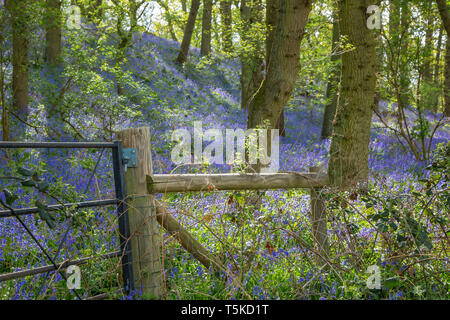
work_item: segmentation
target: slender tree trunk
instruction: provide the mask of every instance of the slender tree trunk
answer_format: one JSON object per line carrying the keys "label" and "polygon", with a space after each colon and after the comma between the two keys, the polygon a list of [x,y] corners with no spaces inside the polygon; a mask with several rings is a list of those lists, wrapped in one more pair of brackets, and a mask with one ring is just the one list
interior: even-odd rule
{"label": "slender tree trunk", "polygon": [[332,69],[331,74],[328,80],[326,95],[328,101],[325,107],[323,118],[321,136],[323,140],[331,136],[332,132],[332,124],[336,111],[337,102],[338,98],[338,89],[340,74],[340,65],[338,62],[340,58],[336,53],[340,36],[339,28],[338,15],[338,9],[334,8],[333,20],[332,43],[332,53],[331,57]]}
{"label": "slender tree trunk", "polygon": [[220,0],[220,10],[221,18],[223,45],[223,50],[228,53],[231,53],[233,49],[232,36],[232,12],[231,8],[232,2],[231,0]]}
{"label": "slender tree trunk", "polygon": [[[435,85],[437,88],[441,88],[440,77],[440,64],[442,48],[443,29],[442,25],[439,29],[438,41],[437,44],[435,61],[433,76],[433,81]],[[434,101],[433,108],[433,112],[436,113],[438,112],[439,103],[440,99],[440,92],[437,97]]]}
{"label": "slender tree trunk", "polygon": [[4,53],[3,49],[4,39],[3,33],[4,31],[3,26],[4,20],[2,15],[0,23],[2,23],[0,31],[0,100],[2,108],[2,137],[3,141],[10,141],[9,118],[6,102],[5,85],[5,75],[3,66],[4,64]]}
{"label": "slender tree trunk", "polygon": [[61,31],[61,0],[46,0],[45,17],[46,42],[45,53],[45,61],[51,65],[55,65],[58,63],[58,59],[61,53],[62,44]]}
{"label": "slender tree trunk", "polygon": [[279,17],[275,32],[273,43],[266,75],[259,89],[250,103],[249,108],[247,126],[249,128],[255,128],[259,126],[263,126],[269,129],[273,129],[285,105],[291,96],[300,67],[299,59],[300,49],[300,45],[304,35],[304,30],[306,25],[313,1],[309,0],[280,0],[279,13]]}
{"label": "slender tree trunk", "polygon": [[262,15],[263,9],[261,1],[257,1],[241,0],[241,5],[240,9],[241,13],[241,19],[243,24],[243,28],[241,36],[242,46],[246,51],[241,56],[241,109],[247,109],[249,101],[258,89],[263,79],[263,67],[264,69],[262,47],[260,43],[252,37],[252,25],[258,20],[262,19]]}
{"label": "slender tree trunk", "polygon": [[441,56],[442,48],[443,28],[444,27],[440,27],[439,30],[438,41],[436,51],[435,63],[434,67],[433,80],[435,83],[439,85],[439,81],[440,65]]}
{"label": "slender tree trunk", "polygon": [[202,56],[209,56],[211,52],[211,31],[212,9],[212,0],[204,0],[203,12],[202,19],[202,31],[201,50],[200,52]]}
{"label": "slender tree trunk", "polygon": [[13,70],[12,89],[12,110],[23,116],[26,116],[29,100],[29,79],[28,70],[29,66],[28,55],[29,51],[28,26],[28,12],[30,3],[29,0],[7,0],[7,7],[11,14],[12,30],[12,44],[13,48],[12,59]]}
{"label": "slender tree trunk", "polygon": [[429,13],[427,24],[427,28],[425,36],[425,45],[424,49],[425,53],[425,58],[423,70],[423,77],[427,82],[431,82],[432,80],[431,62],[433,57],[432,53],[433,51],[433,43],[434,15],[431,13]]}
{"label": "slender tree trunk", "polygon": [[408,32],[409,25],[409,21],[410,17],[408,3],[407,1],[402,1],[401,4],[401,27],[400,25],[402,35],[401,52],[400,57],[402,60],[400,67],[400,93],[401,105],[404,107],[408,105],[410,100],[409,96],[410,72],[410,65],[408,57],[409,41],[409,30]]}
{"label": "slender tree trunk", "polygon": [[331,184],[345,188],[351,186],[359,181],[368,179],[368,152],[370,137],[370,129],[375,95],[376,77],[376,45],[374,31],[368,29],[366,25],[367,21],[366,8],[372,4],[369,0],[341,0],[339,4],[339,19],[341,35],[346,36],[349,42],[354,46],[354,50],[344,53],[342,57],[341,83],[337,109],[334,123],[330,149],[330,157],[328,169]]}
{"label": "slender tree trunk", "polygon": [[445,29],[447,34],[446,47],[445,65],[444,74],[445,81],[444,82],[444,98],[445,102],[444,107],[444,114],[448,117],[450,117],[450,15],[449,10],[447,6],[446,0],[436,0],[441,18]]}
{"label": "slender tree trunk", "polygon": [[446,46],[445,66],[444,73],[444,79],[445,77],[444,86],[444,97],[445,101],[444,112],[445,116],[450,117],[450,36],[447,35]]}
{"label": "slender tree trunk", "polygon": [[187,58],[191,40],[193,32],[198,11],[200,4],[200,0],[192,0],[191,6],[189,14],[188,20],[185,27],[183,38],[178,56],[175,62],[181,65],[185,62]]}

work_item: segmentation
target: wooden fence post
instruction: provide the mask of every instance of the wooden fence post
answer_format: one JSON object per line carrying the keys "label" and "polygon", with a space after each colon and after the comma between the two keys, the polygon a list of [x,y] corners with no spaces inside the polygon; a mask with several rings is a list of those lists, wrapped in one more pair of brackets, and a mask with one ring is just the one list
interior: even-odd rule
{"label": "wooden fence post", "polygon": [[135,289],[138,290],[142,289],[142,294],[147,298],[160,298],[162,289],[162,274],[160,257],[161,241],[158,228],[158,223],[156,219],[156,211],[155,200],[153,195],[148,194],[147,187],[146,176],[153,174],[151,150],[150,129],[147,127],[142,127],[123,130],[117,133],[117,139],[122,141],[123,148],[134,148],[137,153],[137,167],[127,167],[125,173],[126,195],[126,199],[128,206],[128,212],[130,231],[130,241],[132,257],[132,261]]}
{"label": "wooden fence post", "polygon": [[[315,248],[320,255],[315,257],[318,264],[322,266],[326,264],[325,259],[328,259],[329,255],[329,246],[327,230],[327,222],[326,207],[325,202],[321,196],[321,192],[322,188],[310,188],[311,204],[311,215],[312,233],[314,240]],[[320,167],[311,167],[309,171],[312,172],[320,172],[322,168]]]}

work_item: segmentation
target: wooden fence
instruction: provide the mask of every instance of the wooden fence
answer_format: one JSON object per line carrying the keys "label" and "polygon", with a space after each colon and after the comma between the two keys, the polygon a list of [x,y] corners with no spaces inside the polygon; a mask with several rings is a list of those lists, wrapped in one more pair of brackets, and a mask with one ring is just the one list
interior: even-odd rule
{"label": "wooden fence", "polygon": [[148,127],[121,130],[117,135],[117,139],[121,140],[124,148],[135,148],[137,152],[137,163],[136,167],[127,168],[125,175],[130,231],[130,241],[132,253],[132,260],[135,288],[142,288],[143,293],[157,298],[161,296],[163,276],[160,258],[161,239],[159,238],[158,225],[162,227],[176,238],[184,248],[188,251],[208,269],[211,265],[215,271],[224,270],[222,262],[206,249],[171,215],[156,201],[153,195],[158,193],[181,192],[208,192],[226,190],[259,190],[305,188],[310,189],[311,201],[311,217],[312,233],[315,243],[315,249],[318,263],[323,263],[328,254],[329,247],[327,233],[325,204],[320,194],[320,189],[328,185],[328,176],[315,167],[306,172],[267,173],[261,174],[153,174],[151,151],[150,132]]}

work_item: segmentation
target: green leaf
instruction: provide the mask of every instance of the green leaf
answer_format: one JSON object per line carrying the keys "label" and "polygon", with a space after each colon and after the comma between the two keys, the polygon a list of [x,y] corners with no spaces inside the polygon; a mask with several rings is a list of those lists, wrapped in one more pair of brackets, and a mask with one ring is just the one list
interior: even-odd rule
{"label": "green leaf", "polygon": [[387,289],[392,289],[400,285],[400,281],[398,277],[393,277],[386,279],[384,282],[385,287],[389,288]]}
{"label": "green leaf", "polygon": [[5,194],[6,204],[10,206],[12,205],[14,201],[18,199],[18,195],[13,194],[10,190],[6,189],[4,189],[3,192]]}
{"label": "green leaf", "polygon": [[17,173],[23,176],[28,177],[32,176],[34,172],[31,169],[23,167],[19,167],[17,170]]}
{"label": "green leaf", "polygon": [[45,221],[49,228],[52,229],[55,227],[54,217],[49,213],[48,208],[47,206],[39,201],[36,201],[36,205],[38,208],[39,212],[38,212],[41,219]]}
{"label": "green leaf", "polygon": [[34,187],[35,185],[35,181],[34,181],[31,178],[21,181],[22,186],[27,187]]}
{"label": "green leaf", "polygon": [[36,183],[38,190],[42,192],[46,191],[49,187],[49,186],[48,182],[41,180],[43,181],[40,181]]}

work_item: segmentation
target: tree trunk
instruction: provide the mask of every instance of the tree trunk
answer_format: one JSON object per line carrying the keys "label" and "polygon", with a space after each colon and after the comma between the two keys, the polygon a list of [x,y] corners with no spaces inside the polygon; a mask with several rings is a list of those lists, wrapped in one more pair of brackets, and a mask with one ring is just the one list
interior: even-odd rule
{"label": "tree trunk", "polygon": [[450,115],[450,15],[449,10],[447,6],[446,0],[437,0],[437,3],[442,21],[447,34],[446,48],[445,65],[444,75],[445,79],[444,86],[444,98],[445,102],[444,107],[444,113],[448,118]]}
{"label": "tree trunk", "polygon": [[29,66],[28,55],[29,47],[28,20],[29,0],[9,0],[7,3],[7,7],[11,14],[12,30],[12,44],[13,48],[12,61],[13,68],[12,91],[12,110],[23,116],[26,116],[29,100],[29,77],[28,70]]}
{"label": "tree trunk", "polygon": [[61,35],[61,4],[60,0],[46,0],[46,5],[45,22],[46,38],[45,57],[45,61],[51,65],[55,65],[58,63],[58,59],[61,53],[62,44],[61,43],[62,40]]}
{"label": "tree trunk", "polygon": [[440,27],[439,30],[438,41],[436,51],[435,63],[434,67],[433,80],[435,83],[439,85],[439,81],[440,65],[441,56],[442,48],[443,28],[444,27]]}
{"label": "tree trunk", "polygon": [[9,118],[6,102],[5,83],[5,75],[3,65],[4,67],[4,50],[3,52],[4,39],[3,35],[4,29],[4,24],[5,20],[3,15],[1,15],[0,28],[0,86],[0,100],[2,108],[2,137],[3,141],[10,141]]}
{"label": "tree trunk", "polygon": [[308,19],[312,4],[312,0],[280,0],[279,17],[274,36],[272,48],[270,52],[266,76],[259,89],[250,103],[247,124],[248,128],[255,128],[259,126],[269,127],[267,129],[273,129],[285,105],[289,99],[294,88],[300,67],[299,61],[300,47],[301,42],[304,35],[304,29]]}
{"label": "tree trunk", "polygon": [[270,60],[270,56],[273,45],[276,29],[279,17],[278,12],[279,10],[280,0],[266,0],[266,25],[267,29],[266,46],[266,64],[268,67]]}
{"label": "tree trunk", "polygon": [[429,13],[427,24],[427,28],[425,36],[425,45],[424,49],[425,53],[425,58],[423,70],[423,77],[425,81],[430,82],[432,81],[431,63],[433,55],[432,56],[433,48],[433,41],[434,15],[431,13]]}
{"label": "tree trunk", "polygon": [[[444,28],[440,26],[439,31],[436,56],[435,61],[433,77],[433,81],[436,86],[436,87],[441,88],[440,79],[440,64],[442,48],[443,29]],[[434,102],[433,108],[433,112],[436,113],[438,112],[438,109],[440,97],[440,92]]]}
{"label": "tree trunk", "polygon": [[370,138],[370,129],[375,95],[376,75],[376,45],[374,31],[369,30],[366,25],[367,18],[366,9],[371,4],[369,0],[342,0],[339,4],[339,19],[341,35],[346,36],[349,42],[354,46],[354,50],[344,53],[342,57],[341,83],[337,109],[334,122],[330,151],[330,157],[328,169],[331,184],[345,188],[351,186],[359,181],[368,179],[368,150]]}
{"label": "tree trunk", "polygon": [[445,116],[450,117],[450,36],[447,35],[446,46],[445,66],[444,75],[445,80],[444,83],[444,101],[445,99],[444,112]]}
{"label": "tree trunk", "polygon": [[249,101],[258,89],[263,79],[263,71],[264,65],[262,57],[262,47],[260,43],[252,37],[252,25],[257,21],[262,20],[262,13],[263,9],[261,1],[253,2],[246,0],[242,0],[240,9],[241,13],[241,19],[243,24],[243,28],[241,36],[242,46],[246,51],[241,56],[241,109],[247,109]]}
{"label": "tree trunk", "polygon": [[193,32],[198,11],[200,4],[200,0],[192,0],[191,6],[187,23],[186,24],[184,33],[183,38],[178,56],[175,62],[180,65],[181,65],[185,62],[187,58],[191,40]]}
{"label": "tree trunk", "polygon": [[212,9],[212,0],[204,0],[204,3],[202,19],[202,33],[201,46],[201,50],[200,52],[202,56],[209,56],[211,52],[211,31]]}
{"label": "tree trunk", "polygon": [[222,40],[223,48],[222,46],[223,51],[228,52],[226,53],[231,53],[233,49],[232,36],[232,12],[231,8],[232,2],[231,0],[220,0],[220,10],[221,18],[222,34],[223,42]]}
{"label": "tree trunk", "polygon": [[[275,34],[276,26],[278,22],[279,16],[279,12],[278,14],[280,4],[280,0],[267,0],[266,9],[266,25],[267,29],[266,46],[266,66],[270,65],[269,64],[271,51],[273,46]],[[285,126],[285,122],[284,105],[282,109],[280,114],[277,120],[276,119],[275,129],[278,129],[280,136],[286,136]]]}
{"label": "tree trunk", "polygon": [[323,140],[331,136],[332,132],[332,124],[336,111],[337,102],[338,98],[338,89],[340,74],[340,65],[337,61],[341,58],[336,54],[340,37],[338,17],[338,9],[334,7],[333,20],[332,45],[332,53],[331,57],[332,69],[331,74],[328,80],[326,95],[328,101],[325,107],[323,118],[321,136]]}
{"label": "tree trunk", "polygon": [[400,56],[402,61],[400,67],[400,93],[401,105],[404,107],[408,105],[410,100],[409,95],[410,73],[410,62],[408,58],[409,40],[409,33],[408,31],[410,15],[409,13],[408,2],[402,0],[401,5],[401,21],[400,30],[402,36],[401,47],[401,54]]}

